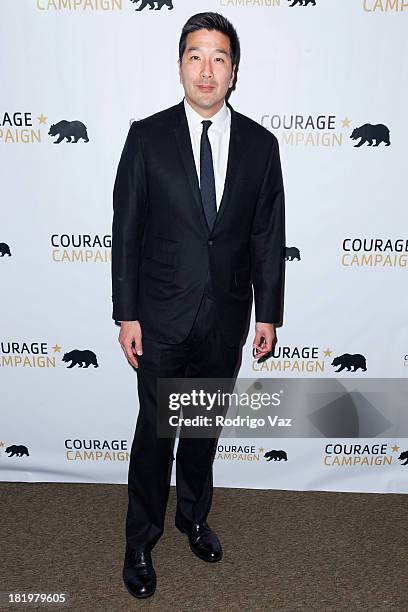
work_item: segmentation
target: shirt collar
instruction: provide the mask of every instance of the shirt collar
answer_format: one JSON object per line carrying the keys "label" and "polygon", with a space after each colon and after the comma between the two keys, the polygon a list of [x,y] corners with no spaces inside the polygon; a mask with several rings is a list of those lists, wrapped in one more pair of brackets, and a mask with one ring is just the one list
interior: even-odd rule
{"label": "shirt collar", "polygon": [[[210,129],[212,130],[214,129],[221,132],[226,129],[230,115],[230,111],[227,106],[224,99],[223,105],[219,111],[209,118],[212,122]],[[202,131],[202,121],[206,119],[206,118],[200,115],[187,101],[184,96],[184,106],[188,122],[192,126],[196,129]]]}

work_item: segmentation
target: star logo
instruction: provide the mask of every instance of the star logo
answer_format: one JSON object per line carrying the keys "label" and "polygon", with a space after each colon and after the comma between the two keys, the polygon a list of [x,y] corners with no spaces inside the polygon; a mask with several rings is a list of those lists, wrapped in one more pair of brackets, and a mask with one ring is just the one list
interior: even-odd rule
{"label": "star logo", "polygon": [[333,351],[328,348],[325,350],[324,351],[324,356],[327,357],[331,357],[331,356],[333,352]]}
{"label": "star logo", "polygon": [[341,119],[342,127],[349,128],[352,120],[347,117],[345,117],[342,121]]}
{"label": "star logo", "polygon": [[38,119],[39,124],[45,124],[47,119],[47,117],[42,114],[44,113],[41,113],[41,115],[37,117]]}
{"label": "star logo", "polygon": [[62,347],[57,344],[53,347],[52,348],[55,353],[60,353]]}
{"label": "star logo", "polygon": [[260,453],[263,453],[264,452],[264,448],[261,447],[258,449]]}
{"label": "star logo", "polygon": [[400,446],[396,444],[391,447],[392,452],[398,452],[400,448]]}

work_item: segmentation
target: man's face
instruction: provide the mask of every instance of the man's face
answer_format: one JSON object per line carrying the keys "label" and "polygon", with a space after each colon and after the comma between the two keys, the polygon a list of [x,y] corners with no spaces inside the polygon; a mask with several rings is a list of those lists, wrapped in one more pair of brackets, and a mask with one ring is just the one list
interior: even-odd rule
{"label": "man's face", "polygon": [[230,44],[229,37],[218,31],[202,29],[188,34],[186,41],[186,48],[179,66],[180,81],[184,88],[186,99],[195,110],[203,116],[210,117],[221,108],[228,90],[233,84],[235,68],[232,64],[230,53]]}

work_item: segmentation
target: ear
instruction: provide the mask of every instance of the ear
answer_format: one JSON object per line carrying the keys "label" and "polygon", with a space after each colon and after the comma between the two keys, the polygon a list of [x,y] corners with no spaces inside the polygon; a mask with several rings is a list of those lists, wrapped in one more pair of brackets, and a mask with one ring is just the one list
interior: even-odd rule
{"label": "ear", "polygon": [[235,63],[232,67],[231,78],[229,83],[229,87],[230,89],[233,85],[234,80],[235,76],[235,72],[236,66]]}
{"label": "ear", "polygon": [[181,75],[181,63],[180,59],[177,60],[179,76],[180,83],[182,82]]}

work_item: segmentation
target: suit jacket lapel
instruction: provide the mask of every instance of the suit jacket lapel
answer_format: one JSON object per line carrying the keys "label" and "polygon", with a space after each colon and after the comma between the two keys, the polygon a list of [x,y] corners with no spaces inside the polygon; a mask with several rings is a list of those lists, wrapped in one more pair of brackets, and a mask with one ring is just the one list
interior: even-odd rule
{"label": "suit jacket lapel", "polygon": [[[184,108],[184,102],[179,103],[180,121],[175,125],[174,130],[177,143],[181,156],[183,164],[194,199],[195,204],[199,209],[199,213],[203,226],[207,234],[209,231],[205,216],[201,199],[201,195],[191,142],[188,124]],[[240,163],[240,140],[236,114],[229,102],[227,104],[231,112],[231,126],[227,168],[224,188],[222,197],[214,225],[213,230],[216,228],[231,198],[236,177],[238,176]]]}
{"label": "suit jacket lapel", "polygon": [[237,116],[231,105],[228,102],[227,104],[231,112],[231,122],[229,148],[226,175],[223,193],[213,229],[214,230],[219,223],[222,216],[227,206],[231,200],[236,180],[239,174],[241,157],[240,152],[240,139],[239,130],[237,124]]}
{"label": "suit jacket lapel", "polygon": [[208,227],[206,221],[202,204],[198,178],[196,168],[187,119],[184,108],[184,103],[183,101],[178,105],[180,114],[180,121],[175,125],[174,130],[177,143],[184,167],[195,203],[198,208],[199,215],[202,221],[203,227],[208,234]]}

